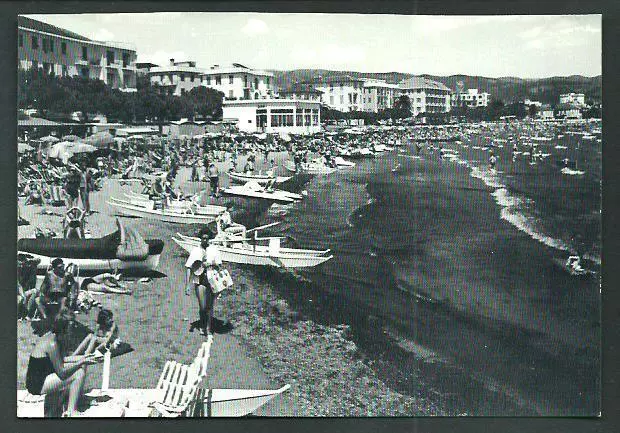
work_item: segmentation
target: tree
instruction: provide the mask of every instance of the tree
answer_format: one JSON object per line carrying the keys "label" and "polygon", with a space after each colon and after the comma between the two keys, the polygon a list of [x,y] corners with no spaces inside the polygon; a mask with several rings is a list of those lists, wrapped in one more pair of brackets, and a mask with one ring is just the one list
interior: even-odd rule
{"label": "tree", "polygon": [[392,112],[392,118],[407,118],[411,116],[411,103],[409,97],[406,95],[402,95],[394,102],[394,106]]}
{"label": "tree", "polygon": [[501,115],[502,117],[504,110],[504,104],[501,100],[493,99],[489,104],[486,111],[486,116],[485,120],[498,120]]}

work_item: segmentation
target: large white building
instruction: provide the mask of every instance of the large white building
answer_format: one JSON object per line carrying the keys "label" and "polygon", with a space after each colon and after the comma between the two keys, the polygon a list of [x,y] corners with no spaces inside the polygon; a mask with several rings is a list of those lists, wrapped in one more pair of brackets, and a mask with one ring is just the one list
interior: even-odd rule
{"label": "large white building", "polygon": [[239,64],[234,64],[229,67],[222,67],[215,65],[208,69],[196,67],[196,62],[192,61],[175,62],[174,58],[170,60],[170,64],[162,67],[149,67],[146,73],[149,77],[152,84],[160,87],[164,92],[178,96],[190,91],[194,88],[201,86],[208,87],[222,92],[226,100],[264,99],[272,97],[275,93],[273,74],[269,72],[251,69]]}
{"label": "large white building", "polygon": [[136,50],[132,45],[125,43],[96,41],[55,26],[22,16],[18,16],[18,68],[25,70],[36,68],[60,77],[73,77],[77,76],[90,79],[99,79],[114,88],[129,91],[134,91],[136,87]]}
{"label": "large white building", "polygon": [[152,66],[147,69],[146,74],[149,78],[151,84],[158,88],[163,93],[178,96],[190,91],[194,88],[202,85],[203,70],[196,67],[196,63],[192,61],[175,62],[175,59],[170,59],[169,65],[165,66]]}
{"label": "large white building", "polygon": [[573,92],[565,94],[561,94],[559,100],[560,104],[572,104],[581,107],[585,106],[585,95],[582,93],[571,93]]}
{"label": "large white building", "polygon": [[329,107],[342,112],[363,111],[364,105],[363,95],[364,85],[364,79],[355,78],[348,75],[338,76],[317,79],[314,86],[322,92],[322,102]]}
{"label": "large white building", "polygon": [[278,98],[286,99],[303,100],[316,101],[321,102],[323,92],[315,88],[312,84],[304,83],[297,83],[278,89]]}
{"label": "large white building", "polygon": [[295,99],[256,99],[252,100],[227,100],[223,102],[223,119],[235,119],[237,127],[240,131],[251,132],[280,133],[310,134],[321,131],[320,102]]}
{"label": "large white building", "polygon": [[402,80],[399,84],[401,94],[407,95],[410,99],[412,115],[415,116],[421,113],[445,113],[450,111],[451,107],[451,90],[443,84],[432,80],[421,77],[413,77],[409,79]]}
{"label": "large white building", "polygon": [[235,63],[231,66],[227,67],[222,67],[215,65],[203,72],[202,77],[202,85],[222,92],[227,100],[267,99],[275,96],[275,86],[273,73],[265,71],[251,69],[240,64]]}
{"label": "large white building", "polygon": [[464,105],[470,108],[481,107],[486,107],[488,106],[490,94],[486,92],[481,92],[477,89],[468,89],[466,93],[460,93],[456,95],[456,101],[459,106],[463,106]]}
{"label": "large white building", "polygon": [[363,93],[362,97],[363,101],[363,111],[370,112],[376,112],[387,109],[392,108],[400,93],[399,86],[396,84],[388,83],[384,80],[374,79],[365,79],[363,86]]}

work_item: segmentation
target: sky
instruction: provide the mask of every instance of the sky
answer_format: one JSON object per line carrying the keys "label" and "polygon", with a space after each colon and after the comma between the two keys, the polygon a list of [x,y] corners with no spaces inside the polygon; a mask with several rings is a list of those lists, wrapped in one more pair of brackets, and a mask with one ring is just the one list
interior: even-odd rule
{"label": "sky", "polygon": [[459,74],[501,77],[537,78],[576,75],[593,76],[601,74],[602,64],[601,15],[418,16],[404,15],[316,14],[236,13],[172,13],[159,13],[47,15],[27,15],[33,18],[97,40],[126,42],[134,45],[139,61],[164,65],[173,57],[176,61],[195,60],[198,67],[239,63],[251,68],[285,70],[308,68],[373,72],[399,72],[416,74],[447,75]]}

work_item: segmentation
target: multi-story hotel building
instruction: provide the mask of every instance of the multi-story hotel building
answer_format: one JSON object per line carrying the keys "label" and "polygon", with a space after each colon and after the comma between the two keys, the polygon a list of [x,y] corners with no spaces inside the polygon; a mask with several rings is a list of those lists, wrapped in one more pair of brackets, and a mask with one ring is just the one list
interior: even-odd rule
{"label": "multi-story hotel building", "polygon": [[357,111],[362,111],[364,106],[363,97],[364,83],[364,79],[354,78],[348,75],[317,79],[314,86],[319,90],[323,92],[322,97],[322,102],[329,107],[336,110],[344,112]]}
{"label": "multi-story hotel building", "polygon": [[296,83],[290,86],[278,89],[278,98],[286,99],[299,100],[304,100],[321,102],[323,92],[315,88],[312,84],[304,83]]}
{"label": "multi-story hotel building", "polygon": [[202,86],[211,88],[222,92],[226,100],[266,99],[275,94],[273,74],[265,71],[254,70],[239,64],[234,64],[230,67],[222,67],[215,65],[208,69],[196,67],[196,62],[192,61],[175,62],[174,58],[170,60],[170,64],[162,67],[149,67],[146,73],[149,77],[152,84],[159,87],[162,91],[172,95],[180,96],[196,87]]}
{"label": "multi-story hotel building", "polygon": [[565,94],[561,94],[559,100],[560,104],[572,104],[578,106],[585,106],[585,95],[582,93],[571,93],[573,92]]}
{"label": "multi-story hotel building", "polygon": [[412,115],[415,116],[421,113],[445,113],[450,111],[451,107],[450,103],[451,97],[451,90],[443,84],[438,82],[421,77],[411,77],[413,78],[403,80],[399,83],[400,93],[409,97],[411,104]]}
{"label": "multi-story hotel building", "polygon": [[196,67],[196,63],[192,61],[176,62],[171,58],[168,66],[157,66],[149,67],[146,73],[152,85],[158,88],[160,92],[172,95],[179,96],[193,89],[202,85],[202,78],[203,70]]}
{"label": "multi-story hotel building", "polygon": [[479,92],[478,89],[468,89],[466,93],[460,93],[455,96],[455,104],[452,105],[466,106],[470,108],[480,107],[484,107],[488,106],[490,94],[486,92]]}
{"label": "multi-story hotel building", "polygon": [[393,107],[395,101],[400,93],[400,90],[397,84],[388,83],[384,80],[374,79],[365,79],[363,86],[363,96],[362,94],[363,111],[370,112],[376,112]]}
{"label": "multi-story hotel building", "polygon": [[265,71],[254,70],[240,64],[235,63],[229,67],[222,67],[215,65],[203,72],[202,77],[202,85],[208,87],[215,89],[223,93],[226,100],[235,100],[266,99],[272,97],[275,93],[275,86],[273,73]]}
{"label": "multi-story hotel building", "polygon": [[117,42],[105,42],[92,40],[72,32],[23,16],[18,16],[18,67],[23,70],[37,68],[42,70],[46,73],[64,77],[73,77],[77,76],[92,79],[99,79],[114,88],[130,91],[136,90],[136,50],[129,44]]}

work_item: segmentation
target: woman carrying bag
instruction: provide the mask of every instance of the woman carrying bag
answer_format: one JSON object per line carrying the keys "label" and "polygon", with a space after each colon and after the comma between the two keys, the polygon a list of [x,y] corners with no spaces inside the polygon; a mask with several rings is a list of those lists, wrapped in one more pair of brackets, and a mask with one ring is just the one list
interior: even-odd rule
{"label": "woman carrying bag", "polygon": [[198,302],[199,310],[199,318],[198,325],[192,323],[191,332],[197,327],[201,328],[201,333],[206,336],[212,334],[211,327],[215,300],[224,289],[232,286],[232,281],[227,270],[221,268],[222,261],[220,252],[216,245],[209,245],[209,241],[214,238],[214,234],[209,231],[205,231],[201,237],[201,246],[193,249],[185,265],[186,269],[186,285],[185,294],[189,296],[192,285]]}

